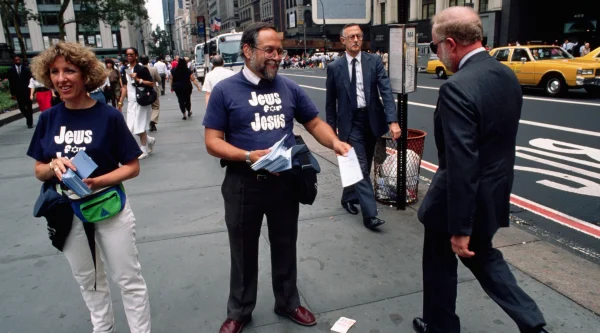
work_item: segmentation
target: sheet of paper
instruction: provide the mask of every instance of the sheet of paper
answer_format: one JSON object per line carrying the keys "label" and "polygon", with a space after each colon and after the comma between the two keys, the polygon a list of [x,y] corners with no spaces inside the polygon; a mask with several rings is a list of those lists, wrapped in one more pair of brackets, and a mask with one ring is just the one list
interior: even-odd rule
{"label": "sheet of paper", "polygon": [[363,176],[358,159],[354,148],[350,148],[346,157],[342,156],[338,156],[338,162],[342,184],[343,187],[347,187],[356,183],[363,179]]}
{"label": "sheet of paper", "polygon": [[346,333],[356,322],[356,320],[344,317],[341,317],[334,325],[331,329],[331,331],[341,333]]}

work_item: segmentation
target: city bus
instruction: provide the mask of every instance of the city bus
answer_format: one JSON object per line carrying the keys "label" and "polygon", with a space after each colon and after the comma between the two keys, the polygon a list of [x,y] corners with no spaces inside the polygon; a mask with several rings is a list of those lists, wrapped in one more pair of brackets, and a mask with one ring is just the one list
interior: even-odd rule
{"label": "city bus", "polygon": [[210,39],[205,43],[198,44],[195,48],[195,67],[197,79],[202,83],[206,74],[209,70],[209,59],[211,55],[218,54],[222,56],[224,60],[224,67],[229,68],[236,72],[240,71],[244,63],[243,58],[239,56],[239,50],[242,34],[243,33],[232,30],[232,32],[219,35]]}

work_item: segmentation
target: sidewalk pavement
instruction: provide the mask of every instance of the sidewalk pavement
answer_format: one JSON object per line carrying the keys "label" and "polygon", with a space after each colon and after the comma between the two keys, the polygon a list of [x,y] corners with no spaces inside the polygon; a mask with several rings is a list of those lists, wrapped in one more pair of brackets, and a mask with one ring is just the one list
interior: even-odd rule
{"label": "sidewalk pavement", "polygon": [[[141,161],[141,175],[125,184],[137,221],[137,238],[142,271],[149,288],[154,332],[216,332],[225,318],[229,281],[229,252],[220,187],[224,174],[217,159],[208,155],[204,146],[202,121],[204,109],[203,94],[195,91],[192,97],[194,115],[188,121],[182,121],[174,93],[161,96],[161,112],[154,152],[149,159]],[[379,205],[380,217],[387,221],[377,233],[364,228],[360,217],[347,214],[340,205],[341,186],[335,155],[319,145],[298,125],[295,134],[301,134],[318,157],[323,172],[319,175],[319,194],[313,206],[301,206],[298,242],[298,285],[303,304],[317,314],[318,326],[310,328],[301,327],[273,313],[269,248],[266,223],[263,227],[260,246],[258,302],[251,323],[244,333],[279,333],[328,332],[335,321],[342,316],[358,320],[350,332],[381,333],[412,332],[411,319],[421,314],[422,300],[421,258],[424,229],[415,216],[418,203],[403,211]],[[32,208],[41,184],[33,175],[33,161],[25,155],[32,133],[21,121],[0,127],[0,333],[65,332],[79,333],[91,331],[89,315],[64,256],[51,246],[46,233],[45,220],[32,218]],[[551,332],[600,332],[599,267],[516,227],[498,232],[494,245],[501,248],[520,284],[538,303],[544,313]],[[516,325],[482,290],[470,272],[459,263],[459,296],[457,308],[464,332],[518,332]],[[116,286],[112,285],[117,332],[128,332],[121,299]],[[421,183],[420,198],[426,191],[428,185]]]}

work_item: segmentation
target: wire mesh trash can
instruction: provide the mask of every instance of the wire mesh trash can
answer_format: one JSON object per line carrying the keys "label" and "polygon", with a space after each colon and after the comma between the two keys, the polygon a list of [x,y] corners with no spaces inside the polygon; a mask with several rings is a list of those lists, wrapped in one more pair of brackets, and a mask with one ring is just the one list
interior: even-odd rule
{"label": "wire mesh trash can", "polygon": [[[396,205],[397,201],[397,181],[398,177],[397,158],[397,141],[394,141],[391,136],[385,136],[377,139],[374,155],[374,175],[373,184],[376,200],[384,204]],[[408,129],[407,148],[406,157],[407,155],[406,172],[407,176],[406,193],[407,204],[412,204],[418,201],[418,189],[420,170],[420,165],[424,148],[426,132],[415,129]]]}

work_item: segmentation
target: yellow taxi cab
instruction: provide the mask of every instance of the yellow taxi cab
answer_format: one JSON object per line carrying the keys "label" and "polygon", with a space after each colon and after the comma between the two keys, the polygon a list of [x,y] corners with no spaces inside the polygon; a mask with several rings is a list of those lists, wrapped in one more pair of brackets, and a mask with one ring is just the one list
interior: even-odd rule
{"label": "yellow taxi cab", "polygon": [[584,88],[588,93],[596,95],[600,94],[600,63],[580,58],[575,58],[561,47],[544,45],[528,45],[526,46],[514,46],[495,48],[489,52],[495,59],[512,69],[522,86],[530,86],[543,88],[547,95],[554,97],[562,94],[569,89],[575,89]]}
{"label": "yellow taxi cab", "polygon": [[439,79],[446,79],[448,76],[453,74],[452,72],[447,69],[437,56],[434,55],[433,54],[427,64],[426,72],[430,74],[436,74]]}
{"label": "yellow taxi cab", "polygon": [[578,58],[576,59],[583,60],[588,60],[593,61],[600,62],[600,47],[598,47],[590,52],[590,53],[584,56]]}

